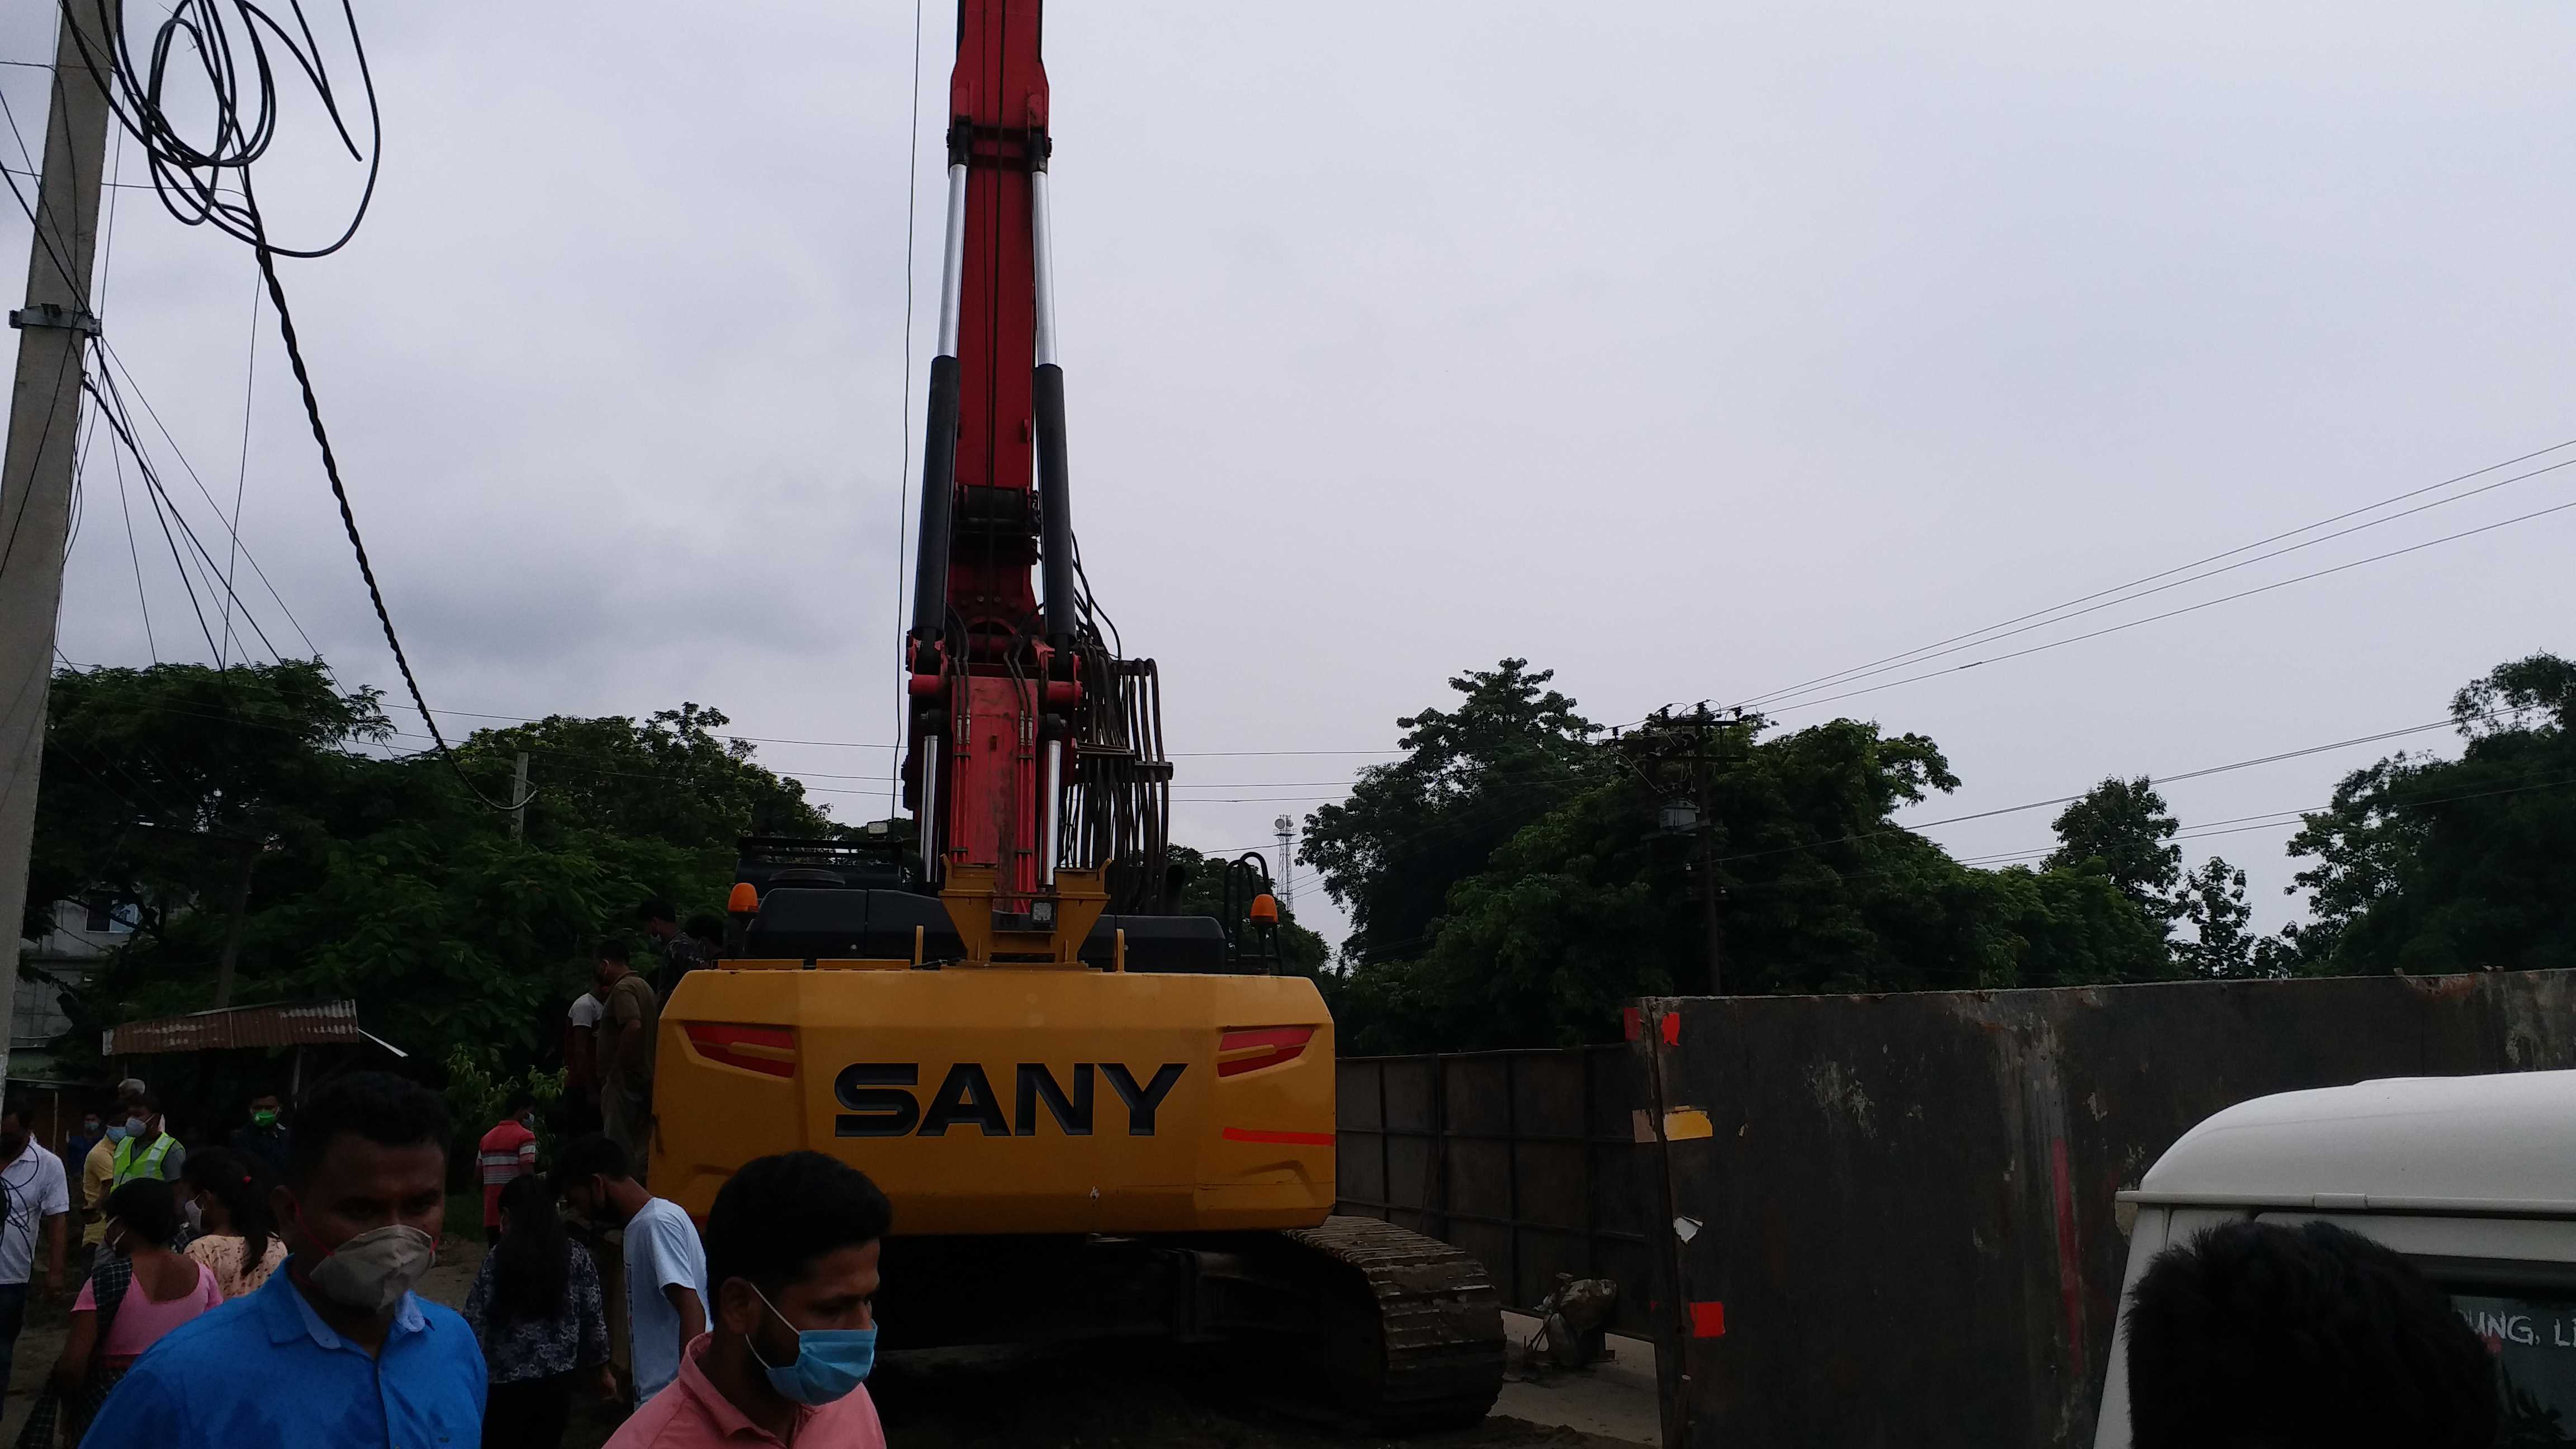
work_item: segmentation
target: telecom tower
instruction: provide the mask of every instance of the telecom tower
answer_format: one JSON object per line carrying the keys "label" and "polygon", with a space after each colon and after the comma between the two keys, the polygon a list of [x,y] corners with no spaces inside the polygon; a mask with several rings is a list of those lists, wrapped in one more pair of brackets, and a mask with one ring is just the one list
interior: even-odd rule
{"label": "telecom tower", "polygon": [[1293,818],[1283,813],[1274,820],[1274,830],[1280,845],[1279,891],[1283,909],[1293,911],[1294,894],[1293,883],[1293,857],[1291,847],[1294,830]]}

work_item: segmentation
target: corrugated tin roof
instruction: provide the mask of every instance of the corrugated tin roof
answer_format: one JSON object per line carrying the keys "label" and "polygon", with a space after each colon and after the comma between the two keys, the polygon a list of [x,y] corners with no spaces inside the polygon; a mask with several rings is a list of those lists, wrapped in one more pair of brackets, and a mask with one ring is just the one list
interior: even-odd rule
{"label": "corrugated tin roof", "polygon": [[200,1012],[177,1017],[120,1024],[103,1032],[102,1053],[109,1056],[252,1048],[373,1043],[400,1056],[406,1054],[359,1028],[356,1002],[349,1000],[249,1006]]}

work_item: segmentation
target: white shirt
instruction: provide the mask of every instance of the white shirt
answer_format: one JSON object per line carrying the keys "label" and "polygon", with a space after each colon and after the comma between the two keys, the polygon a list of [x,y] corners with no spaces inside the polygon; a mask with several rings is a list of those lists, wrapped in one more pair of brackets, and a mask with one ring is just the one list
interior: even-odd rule
{"label": "white shirt", "polygon": [[44,1217],[70,1212],[66,1171],[61,1159],[31,1138],[17,1159],[0,1166],[0,1190],[5,1190],[5,1225],[0,1225],[0,1285],[24,1284],[30,1281],[37,1235]]}
{"label": "white shirt", "polygon": [[664,1291],[669,1286],[686,1286],[697,1294],[704,1318],[708,1296],[703,1248],[696,1227],[678,1205],[658,1197],[650,1199],[624,1226],[623,1248],[630,1329],[630,1358],[638,1407],[669,1385],[678,1373],[682,1350],[679,1314]]}
{"label": "white shirt", "polygon": [[595,995],[587,993],[576,999],[568,1011],[568,1019],[571,1025],[583,1028],[594,1028],[601,1018],[604,1010],[603,1002]]}

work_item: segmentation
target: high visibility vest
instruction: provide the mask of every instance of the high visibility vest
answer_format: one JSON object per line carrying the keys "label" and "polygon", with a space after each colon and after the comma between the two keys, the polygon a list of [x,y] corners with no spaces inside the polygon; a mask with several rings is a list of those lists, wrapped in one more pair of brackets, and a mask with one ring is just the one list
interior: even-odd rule
{"label": "high visibility vest", "polygon": [[117,1144],[114,1154],[114,1186],[122,1186],[130,1181],[148,1178],[158,1180],[161,1176],[161,1165],[170,1148],[176,1145],[176,1139],[166,1132],[158,1134],[146,1150],[138,1155],[134,1152],[134,1143],[130,1138]]}

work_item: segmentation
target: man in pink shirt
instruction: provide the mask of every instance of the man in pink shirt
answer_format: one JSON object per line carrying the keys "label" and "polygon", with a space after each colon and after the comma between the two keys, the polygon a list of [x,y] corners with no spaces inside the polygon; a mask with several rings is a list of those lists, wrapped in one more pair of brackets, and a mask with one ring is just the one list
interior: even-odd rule
{"label": "man in pink shirt", "polygon": [[823,1154],[799,1151],[755,1159],[733,1175],[715,1199],[704,1233],[713,1327],[685,1348],[676,1379],[625,1422],[606,1449],[713,1449],[763,1443],[806,1449],[885,1449],[883,1432],[864,1383],[874,1361],[872,1298],[878,1287],[880,1242],[891,1226],[891,1204],[863,1173]]}

